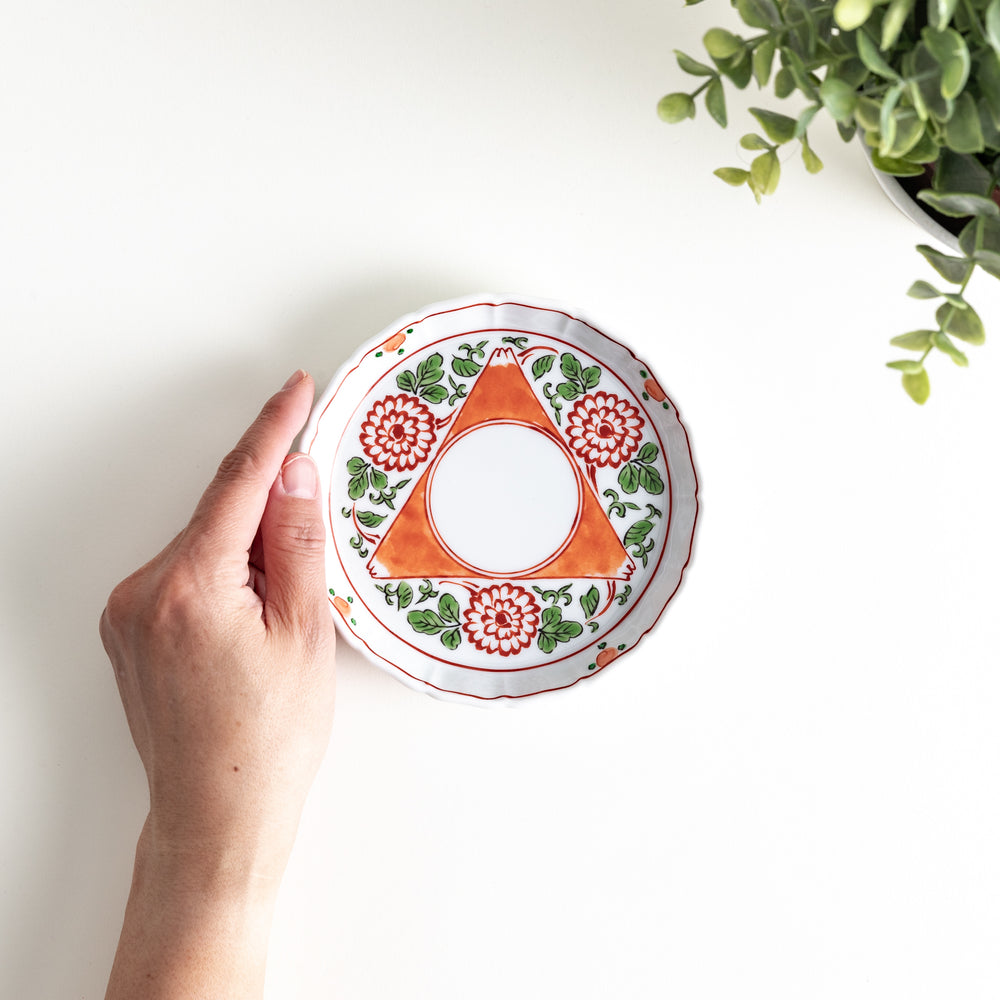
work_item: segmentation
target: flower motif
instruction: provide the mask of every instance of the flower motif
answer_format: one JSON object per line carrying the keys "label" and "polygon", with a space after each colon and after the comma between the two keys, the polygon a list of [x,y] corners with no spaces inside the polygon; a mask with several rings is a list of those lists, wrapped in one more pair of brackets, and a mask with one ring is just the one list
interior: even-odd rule
{"label": "flower motif", "polygon": [[415,397],[401,394],[384,398],[370,410],[361,428],[360,441],[366,456],[375,464],[388,470],[411,471],[429,455],[436,438],[434,417],[428,408]]}
{"label": "flower motif", "polygon": [[538,631],[540,608],[528,591],[514,585],[505,583],[500,585],[484,588],[473,595],[469,607],[465,612],[462,627],[472,644],[481,651],[506,656],[516,654],[529,645]]}
{"label": "flower motif", "polygon": [[628,460],[638,448],[643,422],[637,409],[628,402],[610,393],[599,392],[583,397],[574,407],[567,420],[569,444],[578,455],[591,465],[616,468]]}

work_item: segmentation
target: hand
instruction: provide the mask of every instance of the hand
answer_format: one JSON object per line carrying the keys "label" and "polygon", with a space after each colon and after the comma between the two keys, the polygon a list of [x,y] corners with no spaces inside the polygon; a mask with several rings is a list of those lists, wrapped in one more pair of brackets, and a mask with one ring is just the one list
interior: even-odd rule
{"label": "hand", "polygon": [[[270,907],[294,840],[302,806],[328,742],[333,712],[335,631],[326,596],[322,510],[315,467],[308,456],[285,454],[312,406],[312,380],[298,372],[268,403],[220,468],[187,526],[160,554],[114,589],[101,620],[101,635],[116,675],[130,730],[147,773],[151,803],[137,852],[133,890],[108,996],[124,996],[139,983],[138,967],[158,969],[158,982],[175,981],[176,992],[152,993],[143,979],[143,996],[190,995],[211,986],[213,996],[254,996],[262,976]],[[208,970],[211,980],[185,978],[190,972],[160,953],[172,936],[201,942],[201,961],[209,941],[225,940],[227,933],[239,939],[229,943],[230,958]]]}

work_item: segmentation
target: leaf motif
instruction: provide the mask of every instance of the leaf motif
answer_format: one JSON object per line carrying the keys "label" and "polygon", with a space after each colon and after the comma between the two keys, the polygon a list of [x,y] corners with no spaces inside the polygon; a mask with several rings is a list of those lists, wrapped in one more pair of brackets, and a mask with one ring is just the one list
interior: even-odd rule
{"label": "leaf motif", "polygon": [[441,385],[430,385],[421,393],[422,397],[435,404],[440,403],[447,399],[449,394],[447,388]]}
{"label": "leaf motif", "polygon": [[558,394],[563,398],[569,401],[575,399],[582,392],[574,382],[563,382],[556,387]]}
{"label": "leaf motif", "polygon": [[904,373],[902,377],[902,386],[907,393],[918,405],[923,405],[929,397],[930,391],[929,377],[925,369],[921,369],[920,373]]}
{"label": "leaf motif", "polygon": [[537,645],[542,652],[547,654],[551,653],[556,649],[557,643],[556,639],[549,633],[544,631],[539,633]]}
{"label": "leaf motif", "polygon": [[657,460],[659,452],[657,446],[651,442],[646,442],[635,457],[635,461],[644,464],[651,464]]}
{"label": "leaf motif", "polygon": [[650,494],[655,495],[663,494],[664,489],[664,484],[659,474],[655,468],[647,465],[639,466],[639,485]]}
{"label": "leaf motif", "polygon": [[947,255],[928,245],[918,245],[916,248],[939,274],[951,283],[962,284],[965,280],[972,265],[968,260],[964,258]]}
{"label": "leaf motif", "polygon": [[618,482],[624,492],[628,494],[635,494],[639,487],[639,467],[630,462],[624,465],[618,475]]}
{"label": "leaf motif", "polygon": [[443,377],[443,356],[439,353],[435,352],[423,361],[417,366],[416,373],[417,384],[421,387],[432,385],[440,381]]}
{"label": "leaf motif", "polygon": [[417,379],[411,371],[405,370],[396,375],[396,383],[399,388],[405,392],[416,393],[417,389]]}
{"label": "leaf motif", "polygon": [[578,637],[583,631],[583,627],[580,623],[572,621],[562,621],[552,634],[558,642],[568,642]]}
{"label": "leaf motif", "polygon": [[446,648],[453,651],[458,648],[461,643],[461,630],[457,627],[444,632],[441,637],[441,641]]}
{"label": "leaf motif", "polygon": [[582,377],[582,367],[577,359],[572,355],[568,353],[563,353],[560,358],[560,370],[565,378],[574,381],[580,381]]}
{"label": "leaf motif", "polygon": [[961,367],[968,367],[969,362],[967,356],[961,351],[957,347],[946,334],[940,331],[935,331],[932,335],[932,343],[943,353],[950,357],[955,364]]}
{"label": "leaf motif", "polygon": [[351,476],[355,476],[361,473],[366,467],[367,463],[360,457],[353,457],[347,460],[347,470]]}
{"label": "leaf motif", "polygon": [[549,372],[553,366],[555,358],[555,354],[545,354],[536,359],[533,363],[531,368],[533,377],[536,381]]}
{"label": "leaf motif", "polygon": [[637,545],[641,545],[653,527],[652,522],[644,519],[637,522],[628,529],[624,538],[625,547]]}
{"label": "leaf motif", "polygon": [[413,597],[413,591],[411,586],[404,581],[398,585],[396,596],[398,610],[402,610],[411,604]]}
{"label": "leaf motif", "polygon": [[559,605],[555,604],[544,609],[541,615],[541,624],[543,630],[548,630],[554,627],[560,623],[562,619],[562,612]]}
{"label": "leaf motif", "polygon": [[461,377],[470,378],[478,374],[482,366],[469,359],[457,358],[453,358],[451,364],[453,371]]}
{"label": "leaf motif", "polygon": [[705,104],[712,118],[723,128],[727,127],[728,122],[724,90],[720,78],[715,78],[709,83],[705,93]]}
{"label": "leaf motif", "polygon": [[584,594],[580,596],[579,601],[584,611],[585,617],[589,619],[595,614],[599,603],[600,595],[596,586],[593,586]]}
{"label": "leaf motif", "polygon": [[415,631],[422,634],[435,635],[442,631],[445,625],[435,612],[428,610],[415,610],[407,613],[407,621]]}
{"label": "leaf motif", "polygon": [[368,487],[368,479],[367,470],[362,470],[362,472],[350,479],[348,486],[348,494],[351,500],[358,500],[363,497]]}
{"label": "leaf motif", "polygon": [[584,388],[589,390],[594,388],[599,384],[601,376],[601,369],[596,366],[586,367],[582,372],[582,383]]}
{"label": "leaf motif", "polygon": [[446,593],[441,596],[439,600],[439,613],[442,620],[455,623],[459,623],[459,606],[457,600],[451,595]]}
{"label": "leaf motif", "polygon": [[359,523],[368,528],[374,528],[381,524],[385,519],[387,515],[380,515],[371,511],[360,511],[357,516]]}
{"label": "leaf motif", "polygon": [[934,331],[923,329],[909,332],[895,337],[890,340],[890,344],[907,350],[924,351],[931,345],[931,335]]}

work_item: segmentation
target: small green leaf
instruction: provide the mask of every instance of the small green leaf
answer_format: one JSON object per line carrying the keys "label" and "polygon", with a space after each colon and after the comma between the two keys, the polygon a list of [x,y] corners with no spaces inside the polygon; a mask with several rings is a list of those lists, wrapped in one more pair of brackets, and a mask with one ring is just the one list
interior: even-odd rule
{"label": "small green leaf", "polygon": [[941,297],[941,292],[932,285],[927,282],[919,279],[912,284],[907,293],[908,296],[919,299],[932,299]]}
{"label": "small green leaf", "polygon": [[618,477],[618,482],[624,492],[631,495],[637,493],[639,486],[639,467],[630,462],[624,465],[620,471]]}
{"label": "small green leaf", "polygon": [[624,544],[626,547],[642,544],[653,527],[652,521],[644,520],[640,520],[631,526],[626,533],[624,539]]}
{"label": "small green leaf", "polygon": [[938,30],[945,29],[953,16],[958,5],[958,0],[929,0],[927,7],[930,22],[932,27]]}
{"label": "small green leaf", "polygon": [[452,358],[451,366],[456,375],[466,378],[471,378],[478,374],[482,366],[469,359],[457,358]]}
{"label": "small green leaf", "polygon": [[359,475],[367,467],[367,463],[360,457],[352,457],[347,462],[347,471],[353,476]]}
{"label": "small green leaf", "polygon": [[857,102],[857,94],[854,88],[842,80],[835,78],[828,78],[820,85],[819,94],[825,108],[836,121],[848,123],[852,120]]}
{"label": "small green leaf", "polygon": [[1000,217],[1000,207],[991,199],[979,195],[959,193],[951,194],[944,194],[926,189],[918,192],[917,198],[938,212],[949,217],[961,218],[973,215],[989,217]]}
{"label": "small green leaf", "polygon": [[639,467],[639,485],[645,490],[652,495],[658,495],[663,493],[664,489],[664,485],[660,476],[655,467],[644,465]]}
{"label": "small green leaf", "polygon": [[903,372],[905,374],[916,374],[924,370],[922,362],[910,360],[899,360],[887,363],[886,367]]}
{"label": "small green leaf", "polygon": [[363,470],[361,473],[351,478],[348,485],[348,494],[351,499],[356,501],[363,497],[368,487],[368,480],[367,471]]}
{"label": "small green leaf", "polygon": [[890,50],[894,47],[904,25],[914,6],[914,0],[891,0],[886,11],[882,24],[882,31],[880,48],[883,52]]}
{"label": "small green leaf", "polygon": [[705,92],[705,101],[706,107],[713,119],[724,129],[728,123],[724,90],[720,79],[716,78],[710,82]]}
{"label": "small green leaf", "polygon": [[553,366],[555,358],[555,354],[544,354],[534,361],[531,368],[533,377],[536,381],[549,372]]}
{"label": "small green leaf", "polygon": [[432,403],[439,403],[444,401],[449,395],[447,388],[440,385],[429,385],[420,395]]}
{"label": "small green leaf", "polygon": [[937,321],[942,329],[950,335],[970,344],[977,345],[983,344],[986,338],[984,326],[980,317],[972,307],[968,306],[964,309],[956,309],[950,305],[946,304],[939,307],[936,316]]}
{"label": "small green leaf", "polygon": [[445,624],[434,611],[426,610],[415,610],[407,613],[407,621],[416,632],[423,634],[436,635],[445,628]]}
{"label": "small green leaf", "polygon": [[796,125],[796,120],[788,116],[760,108],[749,108],[750,112],[758,121],[766,134],[774,143],[781,144],[788,142],[795,137]]}
{"label": "small green leaf", "polygon": [[853,31],[865,23],[873,10],[873,0],[837,0],[834,9],[834,18],[838,27],[845,31]]}
{"label": "small green leaf", "polygon": [[564,382],[559,384],[556,388],[558,395],[566,400],[570,401],[576,398],[580,395],[581,391],[575,383],[571,382]]}
{"label": "small green leaf", "polygon": [[959,32],[949,28],[938,32],[926,27],[921,34],[922,40],[941,67],[942,74],[940,88],[942,97],[947,99],[954,98],[961,93],[968,78],[971,66],[970,54],[965,40]]}
{"label": "small green leaf", "polygon": [[951,150],[958,153],[980,153],[986,148],[977,105],[971,93],[963,92],[955,101],[952,117],[944,124],[944,141]]}
{"label": "small green leaf", "polygon": [[443,377],[443,356],[436,352],[418,364],[416,371],[416,380],[419,387],[431,385],[440,381]]}
{"label": "small green leaf", "polygon": [[720,60],[727,60],[741,52],[745,44],[740,37],[724,29],[716,27],[708,30],[703,38],[703,43],[706,50],[713,59]]}
{"label": "small green leaf", "polygon": [[807,139],[803,136],[801,140],[802,152],[802,159],[807,171],[811,174],[815,174],[819,172],[823,169],[823,162],[812,149],[808,143]]}
{"label": "small green leaf", "polygon": [[751,165],[751,185],[762,195],[772,194],[776,190],[780,177],[780,162],[778,156],[773,152],[766,152],[755,158]]}
{"label": "small green leaf", "polygon": [[904,349],[918,351],[923,351],[931,346],[931,336],[934,331],[924,329],[909,332],[895,337],[890,340],[890,344]]}
{"label": "small green leaf", "polygon": [[601,369],[596,366],[591,366],[583,369],[581,376],[581,381],[584,388],[589,390],[594,388],[599,384],[601,376]]}
{"label": "small green leaf", "polygon": [[579,361],[571,354],[567,353],[563,353],[560,358],[560,370],[565,378],[570,380],[577,381],[581,379],[582,375],[582,367]]}
{"label": "small green leaf", "polygon": [[659,450],[657,446],[651,442],[646,442],[635,457],[635,461],[646,465],[651,464],[656,461],[659,455]]}
{"label": "small green leaf", "polygon": [[657,113],[662,120],[669,123],[677,123],[686,119],[695,117],[696,109],[695,101],[689,94],[677,92],[666,95],[659,102],[657,106]]}
{"label": "small green leaf", "polygon": [[858,31],[855,36],[859,57],[866,67],[873,73],[886,79],[895,81],[899,79],[898,75],[880,53],[875,43],[865,31]]}
{"label": "small green leaf", "polygon": [[711,77],[716,75],[715,69],[695,60],[679,50],[674,50],[677,62],[679,66],[682,70],[690,75],[699,76],[707,76]]}
{"label": "small green leaf", "polygon": [[388,515],[380,515],[371,511],[362,511],[357,514],[358,522],[367,528],[374,528],[381,524]]}
{"label": "small green leaf", "polygon": [[774,39],[769,37],[758,45],[753,54],[753,71],[755,80],[760,87],[766,86],[771,74],[776,47]]}
{"label": "small green leaf", "polygon": [[736,187],[743,185],[748,179],[750,175],[749,171],[740,168],[726,167],[716,169],[713,173],[729,185]]}
{"label": "small green leaf", "polygon": [[904,373],[902,377],[902,384],[904,389],[914,402],[923,405],[929,397],[930,391],[929,377],[925,369],[921,368],[919,373]]}
{"label": "small green leaf", "polygon": [[948,148],[941,152],[934,171],[932,185],[933,189],[942,193],[959,192],[989,196],[993,181],[989,170],[974,155],[957,153]]}
{"label": "small green leaf", "polygon": [[894,176],[923,176],[924,168],[922,164],[904,160],[894,159],[882,156],[877,150],[872,150],[871,154],[873,166],[882,172]]}
{"label": "small green leaf", "polygon": [[540,631],[537,643],[540,650],[544,653],[548,654],[553,652],[557,646],[557,640],[549,632]]}
{"label": "small green leaf", "polygon": [[964,283],[972,266],[967,259],[944,254],[931,246],[922,244],[915,247],[939,274],[948,281],[957,284]]}
{"label": "small green leaf", "polygon": [[373,466],[370,470],[371,485],[374,490],[383,491],[388,485],[388,477],[381,471]]}
{"label": "small green leaf", "polygon": [[405,370],[397,375],[396,380],[397,386],[405,392],[415,393],[417,390],[417,380],[411,371]]}
{"label": "small green leaf", "polygon": [[741,137],[740,142],[740,146],[744,149],[755,151],[768,150],[773,149],[772,145],[763,138],[755,133],[748,133]]}
{"label": "small green leaf", "polygon": [[461,630],[457,627],[444,632],[441,637],[441,641],[447,649],[453,651],[459,647],[461,643]]}
{"label": "small green leaf", "polygon": [[541,616],[541,624],[542,628],[548,631],[557,626],[562,621],[562,612],[560,607],[556,604],[548,607],[543,610]]}
{"label": "small green leaf", "polygon": [[596,586],[591,586],[589,590],[584,594],[580,596],[579,600],[584,612],[585,617],[589,619],[596,613],[600,598],[600,594]]}
{"label": "small green leaf", "polygon": [[961,367],[968,367],[969,362],[967,357],[963,352],[959,350],[946,334],[940,331],[935,331],[931,339],[934,346],[950,357],[955,364]]}
{"label": "small green leaf", "polygon": [[774,88],[775,96],[781,99],[787,98],[794,92],[796,85],[794,77],[790,69],[786,67],[782,67],[775,75],[774,80]]}
{"label": "small green leaf", "polygon": [[409,606],[413,598],[413,591],[411,585],[404,581],[399,584],[396,594],[397,605],[398,609],[402,610]]}
{"label": "small green leaf", "polygon": [[457,623],[459,620],[459,606],[457,601],[452,595],[445,593],[440,596],[438,608],[441,619],[446,622],[452,622]]}
{"label": "small green leaf", "polygon": [[984,24],[987,40],[995,52],[1000,53],[1000,0],[991,0],[986,10],[984,17]]}

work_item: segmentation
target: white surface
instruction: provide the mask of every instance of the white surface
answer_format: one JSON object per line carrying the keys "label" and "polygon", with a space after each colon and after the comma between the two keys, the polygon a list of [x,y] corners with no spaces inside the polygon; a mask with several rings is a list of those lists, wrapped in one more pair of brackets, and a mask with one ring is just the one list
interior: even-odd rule
{"label": "white surface", "polygon": [[[821,124],[810,137],[828,166],[814,179],[789,161],[777,197],[763,207],[711,177],[712,168],[738,159],[742,116],[723,134],[706,117],[672,128],[656,120],[656,100],[688,84],[670,55],[730,16],[728,5],[551,0],[459,1],[93,3],[6,4],[0,41],[0,314],[5,366],[2,614],[0,996],[100,998],[114,948],[146,792],[95,628],[107,591],[181,526],[217,463],[268,393],[301,364],[323,384],[355,345],[398,315],[439,299],[490,288],[572,302],[653,363],[690,429],[703,490],[698,542],[686,583],[654,637],[596,682],[508,713],[472,709],[421,697],[344,650],[334,740],[308,807],[277,915],[269,972],[270,997],[602,998],[993,998],[1000,961],[1000,716],[995,346],[976,349],[968,372],[938,361],[928,407],[911,406],[886,368],[888,336],[927,324],[929,305],[904,298],[912,279],[933,277],[911,246],[922,239],[882,196],[861,155]],[[979,277],[970,289],[994,339],[1000,330],[1000,285]]]}

